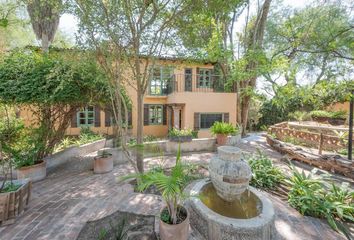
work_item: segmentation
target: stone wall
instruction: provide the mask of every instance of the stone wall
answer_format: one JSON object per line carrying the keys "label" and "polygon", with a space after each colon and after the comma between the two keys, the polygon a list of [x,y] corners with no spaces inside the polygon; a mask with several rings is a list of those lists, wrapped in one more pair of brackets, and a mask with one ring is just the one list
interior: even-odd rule
{"label": "stone wall", "polygon": [[[279,139],[283,141],[288,138],[292,138],[306,144],[309,147],[318,148],[321,140],[321,134],[317,132],[313,132],[305,130],[295,129],[290,128],[286,123],[281,123],[270,127],[268,130],[270,134],[275,135]],[[343,140],[339,137],[331,135],[326,134],[322,134],[323,142],[323,150],[331,151],[346,148],[346,145]]]}

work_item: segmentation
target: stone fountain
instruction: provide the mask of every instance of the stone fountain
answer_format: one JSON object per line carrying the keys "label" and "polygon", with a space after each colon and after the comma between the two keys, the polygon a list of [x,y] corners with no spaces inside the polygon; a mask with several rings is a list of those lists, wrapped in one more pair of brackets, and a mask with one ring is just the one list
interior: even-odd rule
{"label": "stone fountain", "polygon": [[258,240],[256,239],[265,240],[273,239],[275,230],[274,223],[274,210],[271,202],[264,195],[254,188],[248,185],[252,175],[251,169],[246,161],[242,157],[240,148],[229,146],[219,146],[217,155],[210,160],[209,167],[210,179],[205,179],[201,180],[187,188],[191,196],[198,196],[192,198],[186,203],[190,214],[190,220],[191,226],[197,230],[204,238],[211,240],[247,239]]}

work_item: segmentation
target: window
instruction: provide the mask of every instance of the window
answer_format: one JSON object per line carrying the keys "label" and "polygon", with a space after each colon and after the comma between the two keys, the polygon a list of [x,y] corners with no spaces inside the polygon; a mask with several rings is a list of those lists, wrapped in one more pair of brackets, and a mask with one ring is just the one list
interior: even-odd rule
{"label": "window", "polygon": [[211,127],[214,123],[218,121],[221,122],[223,121],[223,114],[221,113],[211,113],[213,114],[207,113],[209,114],[200,114],[200,128],[203,129],[207,129]]}
{"label": "window", "polygon": [[94,126],[95,113],[94,108],[93,106],[89,106],[81,109],[77,113],[77,125],[78,127],[83,126]]}
{"label": "window", "polygon": [[209,88],[211,85],[211,69],[199,69],[198,76],[198,85],[197,87],[201,88],[206,87],[204,88]]}
{"label": "window", "polygon": [[170,81],[173,75],[173,68],[169,67],[164,67],[160,66],[162,67],[154,67],[152,70],[152,76],[150,82],[150,87],[149,91],[150,95],[166,95],[168,91],[168,84]]}
{"label": "window", "polygon": [[163,123],[163,106],[161,105],[149,105],[149,124],[152,125],[162,125]]}

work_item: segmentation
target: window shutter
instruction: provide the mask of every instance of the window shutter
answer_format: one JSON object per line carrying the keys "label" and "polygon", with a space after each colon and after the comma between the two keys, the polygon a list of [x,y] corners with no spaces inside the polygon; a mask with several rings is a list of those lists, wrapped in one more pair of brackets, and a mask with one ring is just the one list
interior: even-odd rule
{"label": "window shutter", "polygon": [[200,113],[194,113],[194,130],[199,130],[200,128]]}
{"label": "window shutter", "polygon": [[78,109],[76,109],[73,113],[71,121],[71,127],[73,128],[77,128],[77,115]]}
{"label": "window shutter", "polygon": [[95,116],[94,125],[95,127],[99,127],[101,126],[100,117],[100,108],[99,106],[95,106],[94,108]]}
{"label": "window shutter", "polygon": [[195,77],[196,81],[196,87],[199,88],[199,67],[197,67],[196,70],[196,79]]}
{"label": "window shutter", "polygon": [[144,120],[144,125],[146,125],[144,126],[149,125],[149,104],[144,104],[144,118],[143,116]]}
{"label": "window shutter", "polygon": [[163,105],[163,125],[167,125],[167,105]]}
{"label": "window shutter", "polygon": [[111,118],[112,114],[110,110],[107,108],[105,110],[105,127],[110,127],[111,125]]}
{"label": "window shutter", "polygon": [[225,123],[229,123],[229,113],[224,113],[224,121]]}
{"label": "window shutter", "polygon": [[128,111],[128,126],[132,126],[132,111]]}

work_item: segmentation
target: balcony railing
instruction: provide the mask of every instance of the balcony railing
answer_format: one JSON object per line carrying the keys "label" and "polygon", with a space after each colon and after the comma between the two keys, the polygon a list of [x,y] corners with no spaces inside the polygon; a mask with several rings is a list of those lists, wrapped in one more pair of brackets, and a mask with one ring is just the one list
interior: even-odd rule
{"label": "balcony railing", "polygon": [[210,75],[188,74],[176,74],[162,81],[158,80],[152,80],[149,87],[148,91],[150,95],[154,95],[161,96],[170,94],[178,92],[233,92],[226,87],[226,82],[222,76],[218,75]]}

